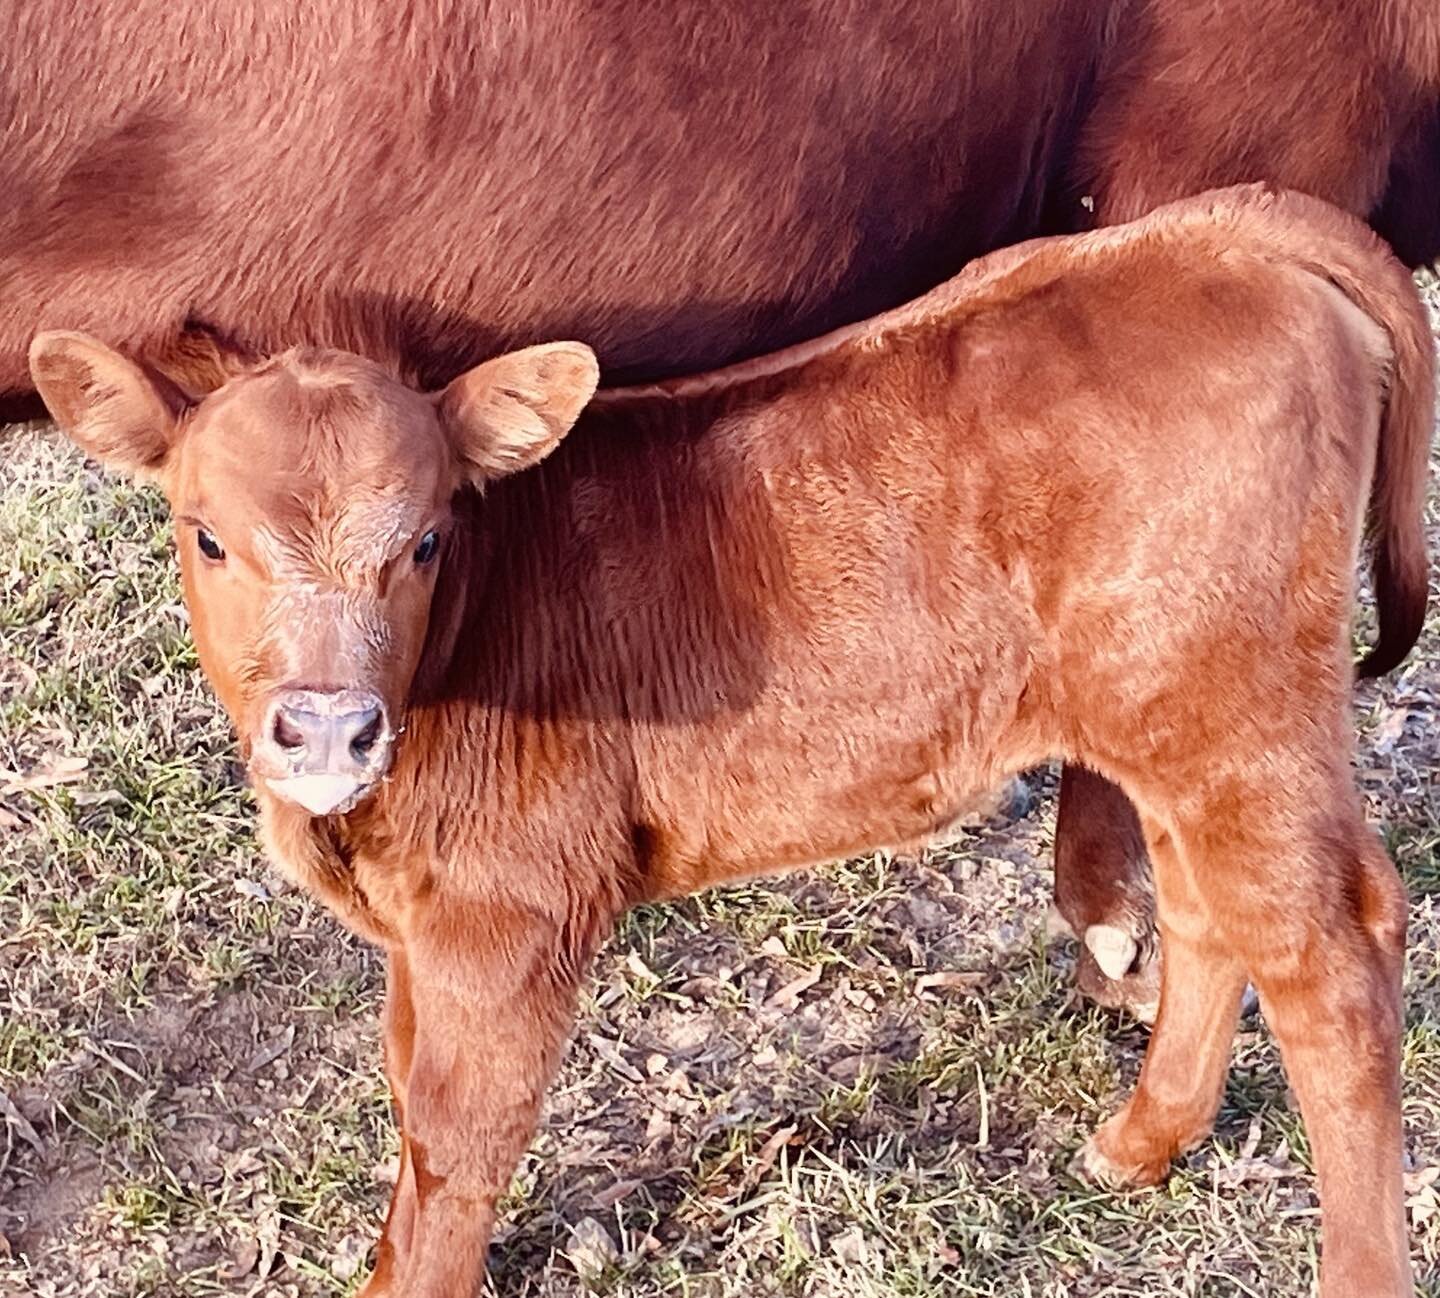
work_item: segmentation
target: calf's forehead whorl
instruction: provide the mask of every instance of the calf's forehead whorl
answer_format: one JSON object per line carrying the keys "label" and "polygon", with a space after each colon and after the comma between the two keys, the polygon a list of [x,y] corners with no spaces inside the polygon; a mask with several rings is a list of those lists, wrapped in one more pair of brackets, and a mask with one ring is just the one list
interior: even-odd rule
{"label": "calf's forehead whorl", "polygon": [[202,402],[193,419],[190,447],[207,461],[233,458],[235,469],[284,467],[290,474],[314,479],[315,487],[335,489],[347,482],[362,490],[366,475],[377,470],[426,476],[426,464],[442,452],[443,440],[433,403],[360,356],[305,348],[283,354],[234,379]]}
{"label": "calf's forehead whorl", "polygon": [[200,406],[200,425],[240,423],[247,435],[266,445],[273,441],[295,455],[323,453],[337,442],[370,455],[390,451],[402,455],[416,439],[436,427],[432,404],[370,361],[352,354],[304,347],[280,354],[228,383]]}

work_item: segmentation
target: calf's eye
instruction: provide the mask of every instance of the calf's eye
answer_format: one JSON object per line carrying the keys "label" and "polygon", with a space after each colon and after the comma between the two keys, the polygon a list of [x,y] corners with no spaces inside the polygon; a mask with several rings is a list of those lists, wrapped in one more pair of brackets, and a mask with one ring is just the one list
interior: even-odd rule
{"label": "calf's eye", "polygon": [[414,552],[414,563],[422,566],[431,562],[437,553],[439,546],[439,537],[437,532],[433,530],[426,533],[421,539]]}
{"label": "calf's eye", "polygon": [[225,557],[225,551],[216,538],[209,532],[203,528],[198,528],[196,537],[198,547],[204,557],[213,562],[223,561]]}

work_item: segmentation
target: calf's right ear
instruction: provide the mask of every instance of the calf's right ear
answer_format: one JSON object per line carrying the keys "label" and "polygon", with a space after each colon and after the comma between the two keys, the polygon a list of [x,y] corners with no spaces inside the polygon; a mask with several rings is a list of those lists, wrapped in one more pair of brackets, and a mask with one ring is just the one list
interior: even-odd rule
{"label": "calf's right ear", "polygon": [[536,463],[548,455],[571,428],[597,388],[599,364],[591,348],[573,341],[530,346],[495,358],[457,377],[436,399],[441,420],[472,479],[478,483],[512,474]]}
{"label": "calf's right ear", "polygon": [[57,424],[87,454],[108,467],[142,478],[159,473],[174,443],[179,420],[189,403],[185,395],[164,377],[132,361],[84,333],[48,330],[35,336],[29,350],[29,367],[35,386]]}

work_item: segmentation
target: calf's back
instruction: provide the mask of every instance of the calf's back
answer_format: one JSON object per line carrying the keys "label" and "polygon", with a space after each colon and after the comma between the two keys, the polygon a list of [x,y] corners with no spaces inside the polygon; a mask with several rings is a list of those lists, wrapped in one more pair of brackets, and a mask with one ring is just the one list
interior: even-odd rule
{"label": "calf's back", "polygon": [[[1352,222],[1327,226],[1321,205],[1279,205],[1252,193],[1213,205],[1181,204],[1125,231],[1012,249],[882,322],[720,375],[604,396],[552,459],[473,502],[473,553],[453,567],[437,595],[460,624],[452,659],[430,675],[394,800],[437,808],[450,795],[428,772],[428,754],[453,745],[466,708],[487,715],[486,748],[468,792],[485,806],[481,832],[522,847],[574,823],[644,857],[642,891],[671,892],[740,872],[816,860],[926,836],[1003,774],[1055,753],[1114,769],[1223,705],[1228,674],[1267,678],[1278,693],[1346,682],[1351,573],[1394,348],[1383,328],[1308,268],[1327,243],[1373,261],[1414,337],[1424,337],[1422,313],[1404,276]],[[523,770],[525,817],[513,813],[514,771]]]}

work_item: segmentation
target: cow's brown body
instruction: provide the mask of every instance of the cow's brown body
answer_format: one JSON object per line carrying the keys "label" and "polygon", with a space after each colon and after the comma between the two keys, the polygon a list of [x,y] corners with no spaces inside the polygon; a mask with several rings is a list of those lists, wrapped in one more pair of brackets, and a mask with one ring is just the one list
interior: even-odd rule
{"label": "cow's brown body", "polygon": [[1086,194],[1102,224],[1214,185],[1261,179],[1312,192],[1377,222],[1412,261],[1440,253],[1440,16],[1428,0],[1150,0],[808,0],[678,0],[658,8],[615,0],[408,0],[380,8],[353,0],[298,6],[278,0],[28,0],[0,12],[0,394],[29,389],[24,349],[36,326],[95,330],[154,360],[191,324],[266,355],[297,342],[346,346],[433,386],[504,348],[558,335],[591,339],[612,377],[691,372],[796,342],[916,296],[980,252],[1086,222]]}
{"label": "cow's brown body", "polygon": [[[350,348],[432,386],[501,349],[549,336],[585,337],[615,379],[694,371],[805,339],[923,292],[977,254],[1032,235],[1127,219],[1160,202],[1218,184],[1265,179],[1314,193],[1373,221],[1412,264],[1440,254],[1440,11],[1428,0],[897,0],[687,1],[659,6],[573,0],[408,0],[381,8],[349,0],[299,6],[277,0],[31,0],[0,12],[0,413],[26,409],[24,347],[36,326],[92,330],[205,388],[218,380],[216,350],[262,356],[300,341]],[[1077,932],[1102,924],[1131,947],[1149,931],[1150,896],[1135,817],[1103,782],[1067,769],[1057,841],[1057,897]],[[1151,993],[1140,976],[1118,996],[1139,1010]]]}
{"label": "cow's brown body", "polygon": [[[1423,620],[1426,578],[1421,506],[1434,392],[1431,335],[1409,278],[1360,225],[1321,204],[1247,190],[1176,205],[1130,227],[999,252],[910,309],[763,363],[602,399],[542,466],[496,481],[553,446],[595,384],[576,348],[532,349],[457,379],[436,410],[353,357],[302,353],[238,379],[197,408],[83,337],[41,338],[35,372],[56,415],[92,453],[160,477],[181,520],[181,557],[201,659],[238,727],[257,778],[271,851],[351,925],[388,950],[387,1064],[404,1130],[404,1159],[370,1297],[455,1298],[479,1283],[495,1201],[528,1139],[590,956],[625,906],[740,876],[922,839],[999,777],[1057,752],[1112,777],[1136,802],[1156,867],[1166,956],[1160,1015],[1136,1095],[1090,1146],[1091,1170],[1122,1182],[1149,1183],[1214,1120],[1245,977],[1257,985],[1304,1108],[1325,1204],[1325,1298],[1408,1295],[1398,1079],[1405,890],[1364,819],[1348,764],[1351,584],[1360,527],[1373,500],[1381,632],[1373,669],[1403,656]],[[274,718],[299,692],[307,716],[366,697],[370,737],[322,758]],[[285,791],[332,798],[335,814],[307,813]]]}

